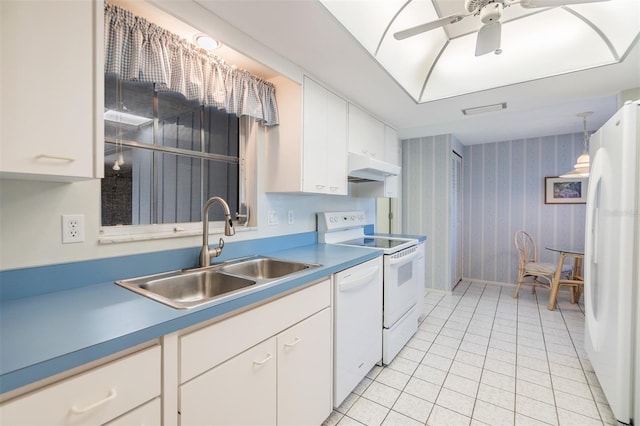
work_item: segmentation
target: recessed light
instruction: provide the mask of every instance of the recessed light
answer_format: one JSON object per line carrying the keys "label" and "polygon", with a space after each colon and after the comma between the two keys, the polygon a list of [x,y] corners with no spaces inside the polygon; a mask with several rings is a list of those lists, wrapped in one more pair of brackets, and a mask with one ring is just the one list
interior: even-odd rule
{"label": "recessed light", "polygon": [[195,36],[194,35],[195,42],[201,47],[208,50],[214,50],[220,47],[221,45],[219,42],[207,35],[203,34],[199,34]]}
{"label": "recessed light", "polygon": [[462,112],[465,115],[469,115],[480,114],[495,111],[499,111],[507,108],[507,102],[503,102],[501,103],[482,106],[463,109]]}

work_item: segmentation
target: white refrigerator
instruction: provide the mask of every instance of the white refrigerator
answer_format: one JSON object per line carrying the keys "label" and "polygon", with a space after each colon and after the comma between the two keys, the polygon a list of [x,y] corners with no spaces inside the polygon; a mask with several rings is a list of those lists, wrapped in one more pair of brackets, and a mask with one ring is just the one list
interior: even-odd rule
{"label": "white refrigerator", "polygon": [[584,264],[585,270],[585,349],[614,415],[621,424],[640,424],[640,312],[640,292],[639,288],[640,266],[640,225],[639,214],[640,192],[640,136],[639,101],[627,103],[590,138],[590,152],[591,164],[587,198],[587,209]]}

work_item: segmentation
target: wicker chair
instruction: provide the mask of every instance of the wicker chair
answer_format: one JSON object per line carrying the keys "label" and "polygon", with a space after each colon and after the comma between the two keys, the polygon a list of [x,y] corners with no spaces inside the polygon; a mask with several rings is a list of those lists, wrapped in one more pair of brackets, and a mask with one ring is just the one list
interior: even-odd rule
{"label": "wicker chair", "polygon": [[[518,257],[518,276],[516,289],[513,297],[517,298],[521,284],[532,285],[532,293],[535,293],[536,287],[540,285],[550,288],[553,280],[556,269],[556,264],[552,263],[538,262],[538,254],[536,245],[533,239],[527,232],[521,230],[514,233],[514,244]],[[525,277],[532,277],[533,281],[525,281]]]}

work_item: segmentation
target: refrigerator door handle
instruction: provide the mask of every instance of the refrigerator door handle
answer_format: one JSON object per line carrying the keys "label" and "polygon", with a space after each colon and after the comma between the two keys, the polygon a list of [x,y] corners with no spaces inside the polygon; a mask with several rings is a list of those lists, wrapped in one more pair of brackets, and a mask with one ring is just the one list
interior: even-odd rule
{"label": "refrigerator door handle", "polygon": [[585,227],[587,231],[585,237],[585,255],[584,264],[585,284],[584,288],[585,308],[585,322],[590,325],[586,328],[595,351],[599,350],[598,328],[599,327],[595,312],[596,309],[597,297],[594,286],[597,286],[597,276],[594,276],[594,265],[597,265],[598,259],[598,252],[599,216],[598,212],[600,199],[599,201],[600,188],[602,177],[603,157],[607,155],[604,149],[598,149],[595,154],[590,169],[590,174],[586,202],[587,206]]}

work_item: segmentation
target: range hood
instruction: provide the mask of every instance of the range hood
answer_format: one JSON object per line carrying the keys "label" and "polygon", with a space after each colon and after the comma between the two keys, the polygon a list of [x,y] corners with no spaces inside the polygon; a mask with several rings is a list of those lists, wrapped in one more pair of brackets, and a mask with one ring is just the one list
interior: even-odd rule
{"label": "range hood", "polygon": [[350,183],[351,182],[385,181],[387,177],[400,175],[401,167],[396,165],[369,157],[361,154],[349,153],[348,156],[348,175]]}

